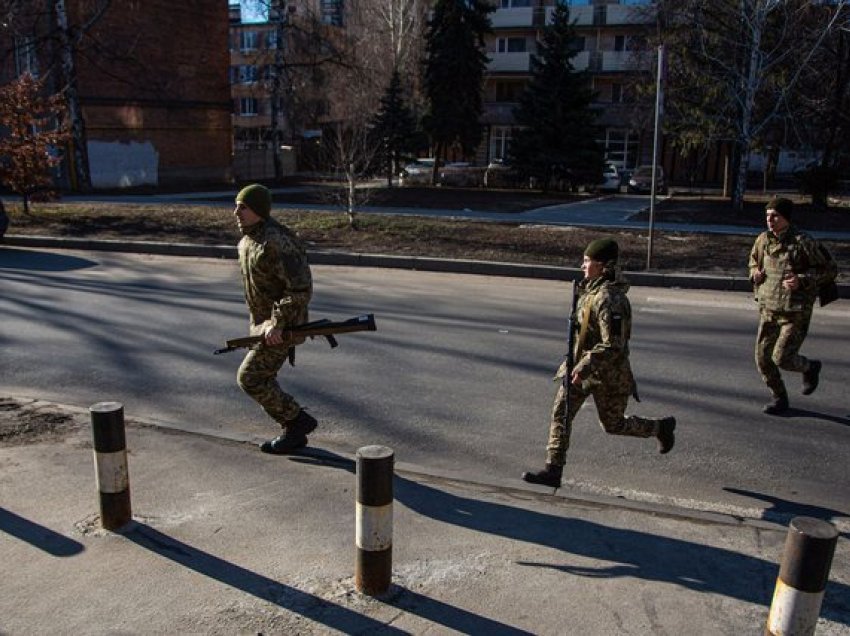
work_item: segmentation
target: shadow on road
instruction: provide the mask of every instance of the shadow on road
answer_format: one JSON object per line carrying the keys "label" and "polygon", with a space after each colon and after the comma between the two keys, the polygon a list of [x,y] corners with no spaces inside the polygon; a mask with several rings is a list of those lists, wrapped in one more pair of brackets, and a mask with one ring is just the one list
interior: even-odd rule
{"label": "shadow on road", "polygon": [[[794,517],[805,516],[830,521],[838,517],[850,517],[850,513],[842,511],[791,501],[766,494],[724,486],[724,491],[760,500],[771,504],[771,506],[765,509],[763,515],[764,519],[781,523],[787,525]],[[850,539],[850,533],[844,532],[839,535]]]}
{"label": "shadow on road", "polygon": [[64,557],[73,556],[82,552],[85,548],[82,544],[41,525],[33,522],[3,508],[0,508],[0,530],[10,535],[28,543],[56,557]]}
{"label": "shadow on road", "polygon": [[94,267],[99,264],[95,261],[68,255],[29,250],[21,250],[0,246],[0,269],[18,269],[22,270],[55,272],[76,270]]}
{"label": "shadow on road", "polygon": [[127,539],[148,550],[203,575],[285,609],[300,614],[328,627],[346,633],[369,633],[404,634],[408,633],[314,595],[273,580],[183,543],[144,524],[134,523],[132,527],[123,534]]}
{"label": "shadow on road", "polygon": [[[572,575],[600,578],[629,577],[678,585],[698,592],[725,596],[768,608],[778,572],[778,564],[727,549],[634,530],[610,527],[582,519],[559,516],[457,495],[396,475],[394,483],[394,499],[420,514],[445,523],[518,541],[553,548],[563,553],[568,562],[556,564],[517,562],[523,566],[553,568]],[[844,625],[850,625],[850,586],[831,581],[827,587],[821,614],[825,618]],[[353,471],[354,462],[327,452],[311,449],[311,457],[291,457],[293,461],[325,463]],[[582,567],[568,563],[570,555],[616,564],[598,568]]]}

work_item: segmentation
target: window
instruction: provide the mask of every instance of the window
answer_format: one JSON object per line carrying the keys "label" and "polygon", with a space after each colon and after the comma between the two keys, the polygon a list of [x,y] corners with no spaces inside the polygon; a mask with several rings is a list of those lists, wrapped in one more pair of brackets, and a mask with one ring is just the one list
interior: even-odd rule
{"label": "window", "polygon": [[244,84],[256,82],[257,80],[257,67],[252,65],[240,65],[239,68],[239,82]]}
{"label": "window", "polygon": [[30,37],[15,37],[15,57],[16,71],[18,76],[28,73],[37,79],[38,75],[38,66],[34,38]]}
{"label": "window", "polygon": [[321,0],[320,5],[321,17],[323,23],[338,26],[343,26],[343,0]]}
{"label": "window", "polygon": [[570,40],[569,45],[570,50],[577,53],[585,50],[586,40],[584,36],[576,36]]}
{"label": "window", "polygon": [[623,101],[623,97],[622,84],[616,83],[611,85],[611,103],[618,103]]}
{"label": "window", "polygon": [[242,31],[240,37],[240,49],[244,52],[257,50],[257,33],[254,31]]}
{"label": "window", "polygon": [[506,158],[509,150],[512,139],[512,128],[507,126],[494,126],[491,130],[489,153],[490,160]]}
{"label": "window", "polygon": [[524,89],[524,83],[517,81],[497,81],[495,84],[495,88],[496,102],[517,102]]}
{"label": "window", "polygon": [[498,53],[510,53],[527,52],[527,45],[525,37],[510,37],[506,38],[498,38]]}
{"label": "window", "polygon": [[239,101],[239,115],[244,116],[256,116],[258,113],[258,102],[256,98],[252,97],[242,97]]}
{"label": "window", "polygon": [[265,33],[265,42],[267,50],[275,50],[279,47],[277,45],[278,41],[277,32],[276,30],[271,30]]}
{"label": "window", "polygon": [[531,0],[501,0],[500,4],[501,8],[512,8],[531,7]]}
{"label": "window", "polygon": [[616,35],[614,41],[614,51],[625,51],[625,35]]}

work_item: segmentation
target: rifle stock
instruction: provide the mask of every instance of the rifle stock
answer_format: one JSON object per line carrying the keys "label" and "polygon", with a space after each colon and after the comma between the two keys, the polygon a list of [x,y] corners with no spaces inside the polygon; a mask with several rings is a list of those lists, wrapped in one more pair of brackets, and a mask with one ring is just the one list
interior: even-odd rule
{"label": "rifle stock", "polygon": [[[364,331],[376,331],[376,325],[373,314],[367,314],[343,321],[336,322],[324,319],[297,326],[284,330],[284,333],[306,338],[311,338],[319,336],[326,338],[332,347],[337,347],[337,342],[333,336],[337,334]],[[225,348],[214,350],[216,355],[236,350],[242,348],[251,348],[263,344],[265,336],[249,336],[227,340]],[[290,343],[280,346],[292,346]]]}

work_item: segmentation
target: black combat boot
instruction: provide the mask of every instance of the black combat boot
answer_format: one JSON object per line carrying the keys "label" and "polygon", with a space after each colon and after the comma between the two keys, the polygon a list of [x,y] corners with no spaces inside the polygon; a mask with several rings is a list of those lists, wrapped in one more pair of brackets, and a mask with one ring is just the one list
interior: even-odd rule
{"label": "black combat boot", "polygon": [[564,467],[547,463],[543,470],[536,472],[524,472],[522,476],[523,480],[529,483],[545,485],[554,488],[560,487]]}
{"label": "black combat boot", "polygon": [[305,410],[301,409],[296,417],[286,423],[285,430],[283,434],[271,440],[262,443],[260,447],[261,451],[272,454],[287,454],[306,446],[308,442],[307,435],[317,428],[317,420],[306,412]]}
{"label": "black combat boot", "polygon": [[288,428],[291,428],[301,433],[306,436],[315,430],[318,424],[317,420],[303,409],[301,409],[295,419],[288,424]]}
{"label": "black combat boot", "polygon": [[810,360],[808,369],[803,374],[803,378],[802,395],[811,395],[816,389],[819,382],[819,375],[823,364],[817,360]]}
{"label": "black combat boot", "polygon": [[271,440],[264,442],[260,445],[260,450],[266,453],[280,455],[287,454],[304,447],[308,441],[306,435],[296,432],[291,429],[287,429],[285,433]]}
{"label": "black combat boot", "polygon": [[658,442],[659,452],[662,454],[666,454],[673,448],[675,441],[674,431],[676,426],[676,421],[674,417],[668,417],[660,419],[659,423],[659,429],[656,435]]}
{"label": "black combat boot", "polygon": [[786,393],[774,398],[774,399],[763,407],[763,412],[772,415],[778,415],[786,412],[789,408],[789,403],[787,395]]}

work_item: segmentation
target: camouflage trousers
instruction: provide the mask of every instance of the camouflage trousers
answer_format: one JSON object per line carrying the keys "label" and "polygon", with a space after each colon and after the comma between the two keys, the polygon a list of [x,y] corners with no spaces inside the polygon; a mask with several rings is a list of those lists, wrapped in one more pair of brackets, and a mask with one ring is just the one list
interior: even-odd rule
{"label": "camouflage trousers", "polygon": [[288,350],[284,347],[278,348],[263,348],[249,351],[239,368],[237,375],[237,381],[240,388],[260,405],[269,416],[285,428],[287,422],[295,418],[298,414],[301,407],[293,397],[282,390],[277,380],[277,376],[288,356]]}
{"label": "camouflage trousers", "polygon": [[562,383],[558,390],[553,406],[547,448],[547,463],[559,466],[565,465],[573,421],[577,413],[588,397],[592,395],[596,406],[599,422],[607,434],[645,438],[657,435],[659,418],[648,418],[632,415],[626,416],[625,411],[631,392],[624,392],[622,386],[599,386],[592,389],[589,393],[577,386],[570,384],[570,408],[565,424],[564,413],[566,402],[566,392]]}
{"label": "camouflage trousers", "polygon": [[802,373],[808,369],[808,359],[800,355],[799,351],[807,335],[812,314],[812,306],[800,312],[775,312],[765,309],[761,310],[755,350],[755,361],[761,377],[775,398],[787,394],[780,370]]}

